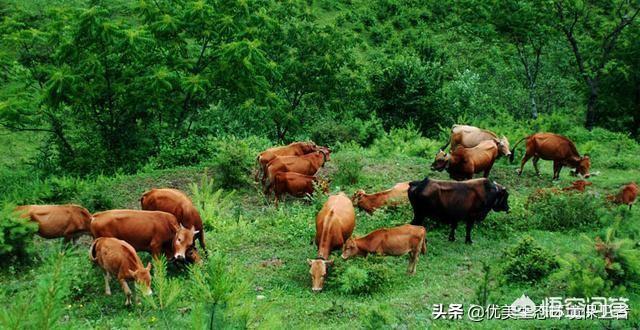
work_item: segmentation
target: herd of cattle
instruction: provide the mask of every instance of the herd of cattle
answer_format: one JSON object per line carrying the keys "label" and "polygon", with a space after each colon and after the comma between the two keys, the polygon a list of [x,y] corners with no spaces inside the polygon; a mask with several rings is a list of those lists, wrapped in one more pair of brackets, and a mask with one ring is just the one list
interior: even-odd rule
{"label": "herd of cattle", "polygon": [[[431,169],[441,171],[446,170],[454,181],[438,180],[427,178],[421,181],[401,182],[387,190],[371,194],[359,189],[350,199],[342,192],[330,196],[316,216],[315,243],[318,249],[316,258],[307,260],[309,265],[313,292],[322,290],[328,267],[334,263],[329,257],[332,251],[342,249],[342,258],[347,259],[353,256],[365,256],[370,253],[398,256],[409,254],[408,274],[415,273],[419,255],[426,253],[425,217],[450,225],[449,241],[454,241],[458,221],[466,224],[465,243],[472,243],[471,232],[474,223],[482,221],[490,211],[509,212],[509,193],[505,187],[487,178],[496,159],[502,155],[513,161],[516,146],[526,139],[526,150],[517,174],[521,174],[525,164],[531,157],[537,175],[539,159],[553,160],[553,178],[557,180],[563,166],[574,168],[574,174],[583,177],[562,191],[574,190],[582,192],[592,183],[583,179],[590,177],[590,159],[588,155],[580,156],[573,142],[564,136],[548,133],[537,133],[521,139],[510,151],[507,138],[473,126],[453,125],[449,142],[437,154]],[[167,259],[182,262],[197,262],[201,260],[195,245],[196,239],[205,254],[206,250],[202,220],[197,209],[187,195],[176,189],[151,189],[140,198],[141,210],[111,210],[92,214],[79,205],[32,205],[20,206],[16,209],[20,215],[38,223],[40,236],[47,238],[63,237],[67,240],[74,240],[79,235],[87,233],[95,239],[90,248],[90,259],[104,270],[105,294],[111,295],[109,284],[111,276],[116,277],[125,292],[127,305],[131,303],[132,292],[127,282],[141,283],[144,293],[151,294],[150,264],[144,267],[136,251],[147,251],[156,259],[163,253]],[[296,142],[288,145],[268,149],[258,154],[256,181],[262,184],[265,195],[274,194],[276,207],[279,200],[288,195],[301,197],[311,194],[319,187],[327,194],[329,190],[329,181],[318,178],[317,173],[330,158],[331,149],[311,142]],[[390,228],[380,228],[361,238],[351,237],[357,221],[354,205],[370,213],[381,207],[408,204],[412,205],[414,216],[411,224]],[[619,193],[608,197],[610,201],[631,206],[635,201],[638,189],[634,182],[622,187]],[[484,177],[473,179],[473,175],[481,171]],[[450,144],[450,153],[443,150]]]}

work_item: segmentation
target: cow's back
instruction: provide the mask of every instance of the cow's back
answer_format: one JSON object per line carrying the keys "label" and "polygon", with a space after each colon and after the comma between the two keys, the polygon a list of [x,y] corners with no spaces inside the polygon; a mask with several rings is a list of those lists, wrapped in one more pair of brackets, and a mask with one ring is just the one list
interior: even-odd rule
{"label": "cow's back", "polygon": [[38,234],[45,238],[57,238],[83,232],[89,232],[89,225],[92,217],[90,213],[84,208],[78,205],[70,204],[65,205],[29,205],[16,209],[25,213],[20,216],[29,218],[38,223]]}
{"label": "cow's back", "polygon": [[110,273],[116,275],[123,271],[130,270],[134,270],[142,264],[133,246],[123,240],[111,237],[100,237],[95,239],[90,248],[90,255],[92,260]]}
{"label": "cow's back", "polygon": [[181,224],[186,228],[191,228],[192,226],[197,230],[202,230],[202,221],[199,213],[188,196],[179,190],[175,189],[163,188],[165,189],[153,189],[143,195],[141,199],[141,207],[143,210],[156,211],[163,211],[174,215],[180,224]]}
{"label": "cow's back", "polygon": [[333,249],[340,248],[342,245],[351,235],[355,226],[355,210],[351,201],[345,194],[341,193],[339,194],[330,196],[319,213],[316,218],[316,242],[322,245],[322,239],[328,239],[330,248]]}
{"label": "cow's back", "polygon": [[491,184],[487,178],[481,178],[458,182],[435,180],[427,178],[420,182],[414,182],[410,183],[409,196],[410,201],[414,210],[419,210],[430,216],[438,218],[443,221],[447,221],[452,218],[460,218],[465,216],[470,212],[482,212],[484,204],[487,186]]}
{"label": "cow's back", "polygon": [[551,133],[537,133],[531,136],[530,136],[527,142],[527,148],[533,148],[536,156],[546,160],[564,160],[574,158],[578,158],[579,154],[575,145],[571,140],[563,136]]}
{"label": "cow's back", "polygon": [[112,210],[94,214],[94,219],[91,224],[91,231],[94,237],[114,237],[125,241],[132,245],[136,250],[149,251],[151,242],[155,240],[167,243],[171,242],[178,227],[178,223],[175,216],[167,212],[157,211],[119,210]]}
{"label": "cow's back", "polygon": [[455,125],[452,127],[451,140],[451,150],[454,150],[459,144],[466,148],[471,148],[475,147],[479,144],[484,141],[497,139],[497,136],[493,132],[486,130],[481,129],[477,127],[465,125]]}

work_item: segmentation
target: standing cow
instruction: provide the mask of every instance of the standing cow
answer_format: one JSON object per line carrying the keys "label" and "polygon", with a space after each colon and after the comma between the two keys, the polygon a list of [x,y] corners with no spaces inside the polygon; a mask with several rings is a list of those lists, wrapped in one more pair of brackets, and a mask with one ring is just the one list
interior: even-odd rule
{"label": "standing cow", "polygon": [[538,162],[540,158],[546,160],[553,160],[553,180],[559,179],[560,172],[563,166],[568,166],[575,169],[576,174],[583,175],[586,179],[590,176],[589,172],[591,164],[590,157],[586,154],[581,157],[574,143],[569,139],[561,135],[550,133],[536,133],[522,139],[515,144],[509,161],[513,161],[515,149],[520,142],[526,139],[526,149],[525,154],[522,159],[520,168],[517,175],[522,175],[523,168],[527,161],[533,157],[532,161],[537,175],[539,175]]}
{"label": "standing cow", "polygon": [[312,289],[315,293],[321,291],[327,274],[327,266],[333,265],[333,260],[328,260],[332,250],[341,249],[344,243],[351,235],[355,226],[355,211],[350,199],[343,193],[338,194],[330,196],[316,217],[316,228],[315,243],[318,248],[317,258],[313,259],[306,259],[310,267],[309,271],[312,281]]}
{"label": "standing cow", "polygon": [[64,237],[64,241],[77,240],[78,236],[85,234],[90,234],[90,225],[92,218],[91,213],[80,205],[68,204],[66,205],[27,205],[17,207],[15,211],[19,213],[22,218],[29,218],[30,220],[38,223],[38,234],[44,238],[55,238]]}
{"label": "standing cow", "polygon": [[301,156],[312,152],[318,150],[318,146],[313,142],[294,142],[285,146],[272,147],[262,152],[257,156],[256,160],[258,167],[255,177],[256,181],[261,180],[264,185],[265,175],[266,177],[266,167],[269,162],[279,156]]}
{"label": "standing cow", "polygon": [[274,178],[277,173],[284,172],[294,172],[306,175],[315,175],[318,170],[325,165],[326,161],[330,160],[330,152],[323,150],[319,150],[302,156],[279,156],[269,162],[266,168],[267,181],[265,187],[265,194],[271,189],[271,186],[274,182]]}
{"label": "standing cow", "polygon": [[483,141],[472,148],[465,148],[459,145],[449,154],[445,154],[441,150],[437,155],[435,160],[432,165],[432,170],[442,171],[446,169],[451,178],[458,181],[471,179],[475,173],[483,172],[483,176],[487,178],[499,153],[499,149],[493,141]]}
{"label": "standing cow", "polygon": [[497,146],[500,156],[510,156],[511,152],[509,148],[509,141],[505,136],[499,137],[491,131],[468,125],[453,125],[452,127],[449,142],[439,149],[442,153],[450,143],[450,150],[455,150],[458,146],[462,146],[466,148],[472,148],[484,141],[493,141]]}
{"label": "standing cow", "polygon": [[464,221],[466,225],[466,236],[465,243],[472,244],[471,231],[474,223],[483,220],[491,210],[509,212],[508,197],[509,195],[506,188],[485,178],[474,179],[461,182],[437,180],[426,178],[424,180],[411,182],[408,194],[414,213],[412,225],[424,225],[424,218],[428,217],[440,222],[449,223],[451,228],[449,237],[449,241],[455,241],[455,231],[459,221]]}

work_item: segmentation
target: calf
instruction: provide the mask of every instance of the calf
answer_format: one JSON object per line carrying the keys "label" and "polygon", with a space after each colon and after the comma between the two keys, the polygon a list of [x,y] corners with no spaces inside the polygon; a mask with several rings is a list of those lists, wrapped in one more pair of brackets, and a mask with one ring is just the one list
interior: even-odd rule
{"label": "calf", "polygon": [[153,189],[143,194],[140,200],[142,210],[158,211],[162,211],[173,214],[181,225],[186,228],[193,228],[197,233],[194,239],[198,239],[201,248],[206,251],[203,226],[201,216],[189,197],[180,190],[164,188],[165,189]]}
{"label": "calf", "polygon": [[415,214],[411,225],[423,225],[426,216],[440,222],[449,223],[451,227],[449,238],[450,242],[455,240],[455,231],[459,220],[466,222],[466,243],[471,244],[471,231],[474,223],[483,220],[491,210],[509,212],[508,191],[502,186],[485,178],[476,179],[460,182],[428,179],[410,182],[408,195]]}
{"label": "calf", "polygon": [[38,234],[42,237],[49,239],[63,237],[65,241],[76,240],[79,235],[86,234],[90,234],[90,225],[92,218],[91,213],[79,205],[68,204],[66,205],[30,205],[20,206],[16,208],[16,212],[21,213],[21,218],[29,218],[30,220],[38,223]]}
{"label": "calf", "polygon": [[294,172],[307,175],[315,175],[319,168],[324,166],[324,165],[330,158],[330,154],[323,150],[319,150],[299,157],[297,156],[287,156],[277,157],[268,163],[266,170],[267,181],[265,187],[265,192],[269,192],[271,184],[273,184],[275,175],[280,172]]}
{"label": "calf", "polygon": [[391,188],[383,191],[371,194],[366,194],[364,190],[360,190],[356,191],[352,198],[353,203],[370,214],[372,213],[377,209],[386,206],[395,206],[408,203],[408,198],[407,194],[409,187],[409,182],[402,182],[395,185]]}
{"label": "calf", "polygon": [[383,228],[374,231],[361,238],[349,238],[343,246],[342,257],[345,260],[352,256],[366,256],[370,253],[375,253],[379,255],[383,255],[400,256],[409,253],[410,257],[409,265],[407,271],[410,274],[415,274],[418,260],[420,253],[426,254],[426,231],[424,227],[411,225],[403,225],[392,228]]}
{"label": "calf", "polygon": [[318,183],[324,193],[328,193],[329,188],[328,181],[323,180],[313,176],[292,172],[279,172],[274,177],[274,181],[271,185],[271,189],[275,196],[275,206],[278,207],[279,200],[284,197],[285,194],[289,194],[296,197],[301,197],[313,194],[314,190],[314,183]]}
{"label": "calf", "polygon": [[441,150],[432,165],[432,169],[440,171],[446,169],[452,179],[457,180],[467,180],[472,178],[475,173],[484,172],[483,176],[487,178],[498,155],[498,148],[494,141],[483,141],[472,148],[465,148],[460,145],[456,148],[448,155],[444,154]]}
{"label": "calf", "polygon": [[96,239],[92,244],[90,248],[90,259],[104,270],[105,290],[105,295],[111,295],[111,290],[109,284],[110,277],[115,276],[121,285],[126,297],[125,305],[131,305],[131,300],[132,291],[128,286],[127,281],[131,281],[135,292],[135,281],[143,286],[145,295],[152,295],[150,274],[151,264],[149,263],[144,267],[134,248],[126,242],[115,238],[102,237]]}
{"label": "calf", "polygon": [[563,166],[568,166],[574,168],[576,173],[587,178],[590,176],[589,172],[591,163],[589,155],[580,156],[573,142],[566,137],[551,133],[537,133],[522,139],[516,143],[509,160],[513,162],[515,149],[520,142],[526,139],[526,151],[521,162],[520,168],[517,175],[522,175],[523,168],[527,161],[533,157],[533,163],[536,175],[539,175],[538,163],[539,159],[552,160],[554,173],[553,180],[559,179],[560,172]]}
{"label": "calf", "polygon": [[351,235],[355,226],[355,211],[349,198],[343,193],[330,196],[316,217],[316,227],[315,244],[319,247],[316,259],[307,259],[310,269],[310,273],[312,281],[312,289],[315,293],[321,291],[327,274],[327,266],[333,265],[333,260],[328,260],[332,250],[341,249],[344,243]]}
{"label": "calf", "polygon": [[618,204],[625,204],[629,206],[630,210],[637,197],[638,191],[638,187],[636,183],[632,182],[622,187],[618,193],[619,194],[607,196],[607,199],[612,202]]}
{"label": "calf", "polygon": [[91,231],[94,237],[114,237],[125,241],[130,244],[138,251],[150,252],[156,260],[162,252],[168,260],[176,259],[180,261],[185,261],[186,252],[192,247],[194,236],[197,232],[192,228],[185,228],[178,223],[175,216],[169,213],[160,211],[118,210],[112,210],[94,214],[94,220],[91,224]]}
{"label": "calf", "polygon": [[586,186],[588,186],[592,185],[592,183],[588,181],[582,180],[577,180],[573,182],[571,186],[563,188],[562,191],[575,191],[584,192],[586,188]]}

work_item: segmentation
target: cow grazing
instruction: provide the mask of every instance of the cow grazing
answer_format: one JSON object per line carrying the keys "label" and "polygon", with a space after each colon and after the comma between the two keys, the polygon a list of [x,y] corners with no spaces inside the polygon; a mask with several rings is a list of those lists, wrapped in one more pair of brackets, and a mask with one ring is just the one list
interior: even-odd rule
{"label": "cow grazing", "polygon": [[[272,147],[262,152],[257,156],[256,161],[258,166],[258,170],[255,177],[256,181],[261,180],[263,184],[266,174],[266,167],[269,162],[279,156],[301,156],[312,152],[318,150],[319,147],[313,142],[294,142],[285,146]],[[262,178],[258,177],[262,174]]]}
{"label": "cow grazing", "polygon": [[278,207],[279,200],[284,198],[285,194],[289,194],[296,197],[302,197],[308,195],[313,194],[314,190],[314,183],[318,184],[324,193],[328,193],[329,187],[328,182],[317,177],[293,172],[279,172],[274,176],[274,180],[271,185],[271,189],[275,196],[275,206]]}
{"label": "cow grazing", "polygon": [[386,206],[395,206],[408,203],[408,199],[407,192],[409,188],[409,182],[402,182],[395,185],[391,188],[383,191],[371,194],[366,194],[364,190],[357,190],[352,198],[353,203],[368,213],[372,213],[377,209]]}
{"label": "cow grazing", "polygon": [[592,185],[592,183],[588,181],[584,180],[577,180],[573,182],[571,186],[563,188],[562,191],[573,191],[584,192],[586,188],[586,186],[588,186]]}
{"label": "cow grazing", "polygon": [[199,242],[201,248],[206,251],[205,241],[204,236],[203,223],[199,213],[189,197],[181,191],[176,189],[153,189],[145,193],[140,200],[142,210],[158,211],[162,211],[170,213],[174,215],[179,223],[185,228],[193,228],[197,233],[195,237]]}
{"label": "cow grazing", "polygon": [[186,229],[178,223],[175,216],[169,213],[160,211],[120,210],[112,210],[94,214],[94,220],[91,224],[91,231],[94,237],[114,237],[125,241],[132,245],[136,250],[150,252],[155,259],[163,252],[168,260],[174,259],[185,262],[185,256],[188,250],[192,247],[194,238],[197,233],[193,228]]}
{"label": "cow grazing", "polygon": [[475,173],[483,172],[485,179],[489,174],[495,161],[498,156],[498,146],[492,141],[483,141],[472,148],[465,148],[459,145],[449,154],[444,154],[444,152],[440,151],[432,165],[431,169],[441,171],[446,169],[452,179],[457,180],[467,180],[472,178]]}
{"label": "cow grazing", "polygon": [[302,156],[278,156],[267,164],[266,171],[267,181],[265,187],[265,192],[270,191],[272,185],[276,174],[282,172],[294,172],[307,175],[315,175],[318,170],[330,159],[330,154],[322,149]]}
{"label": "cow grazing", "polygon": [[315,244],[319,247],[316,259],[306,259],[309,265],[312,282],[312,289],[315,293],[321,291],[327,274],[327,266],[333,265],[333,260],[328,260],[332,250],[341,249],[344,243],[351,235],[355,226],[355,211],[349,198],[343,193],[330,196],[316,217],[316,227]]}
{"label": "cow grazing", "polygon": [[553,180],[559,179],[560,172],[563,166],[568,166],[575,169],[576,173],[587,178],[591,175],[589,172],[591,164],[589,155],[585,155],[581,157],[572,141],[563,136],[551,133],[537,133],[522,139],[515,144],[511,155],[510,160],[513,161],[515,149],[520,142],[526,139],[526,150],[522,160],[518,175],[522,174],[523,168],[527,161],[533,156],[532,162],[537,175],[539,175],[538,162],[540,158],[546,160],[552,160],[554,169]]}
{"label": "cow grazing", "polygon": [[127,281],[132,281],[135,290],[135,281],[144,287],[144,294],[148,295],[152,295],[151,284],[151,277],[150,273],[151,265],[149,262],[145,268],[134,248],[129,243],[115,238],[107,237],[96,238],[90,248],[90,259],[104,270],[105,290],[105,295],[111,295],[111,290],[109,285],[110,277],[112,276],[116,277],[125,293],[126,297],[125,305],[131,305],[132,290],[128,286]]}
{"label": "cow grazing", "polygon": [[90,225],[92,218],[91,212],[78,205],[68,204],[66,205],[27,205],[17,207],[15,211],[19,213],[22,218],[29,218],[30,220],[38,223],[38,233],[41,237],[50,239],[64,237],[64,241],[76,240],[79,235],[86,234],[90,234]]}
{"label": "cow grazing", "polygon": [[511,152],[509,148],[509,140],[504,136],[499,138],[496,134],[488,130],[485,130],[477,127],[465,125],[453,125],[452,127],[449,142],[439,149],[442,153],[450,143],[450,150],[455,150],[458,146],[462,146],[466,148],[472,148],[484,141],[493,141],[497,146],[500,156],[510,156]]}
{"label": "cow grazing", "polygon": [[636,200],[638,193],[638,188],[637,183],[633,182],[623,186],[617,194],[608,196],[607,199],[612,202],[618,204],[625,204],[629,206],[629,209],[631,209],[633,204]]}
{"label": "cow grazing", "polygon": [[403,225],[392,228],[383,228],[374,231],[361,238],[349,238],[343,246],[342,257],[345,260],[352,256],[366,256],[370,253],[375,253],[379,255],[383,255],[400,256],[409,253],[410,257],[409,265],[407,271],[410,274],[415,274],[417,264],[420,253],[426,254],[426,231],[424,227],[411,225]]}
{"label": "cow grazing", "polygon": [[471,231],[474,223],[483,220],[491,210],[509,212],[507,189],[500,185],[485,178],[474,179],[461,182],[437,180],[426,178],[424,180],[411,182],[408,194],[414,213],[412,225],[423,225],[426,216],[440,222],[449,223],[451,227],[449,240],[454,241],[458,221],[464,221],[466,225],[466,243],[471,244]]}

